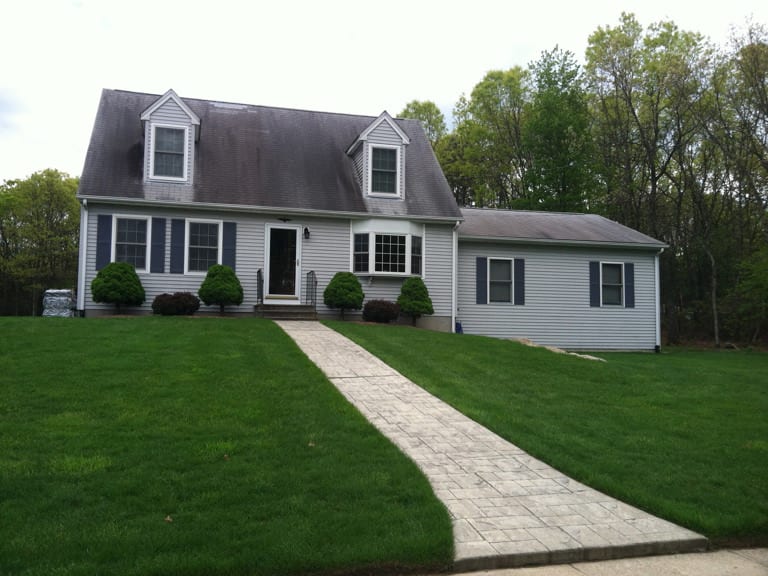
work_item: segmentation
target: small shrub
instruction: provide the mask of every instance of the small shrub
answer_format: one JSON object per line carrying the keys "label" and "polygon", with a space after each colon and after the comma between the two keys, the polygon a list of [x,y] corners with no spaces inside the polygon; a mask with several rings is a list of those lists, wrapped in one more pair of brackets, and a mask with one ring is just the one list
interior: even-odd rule
{"label": "small shrub", "polygon": [[415,276],[406,279],[401,288],[401,292],[397,299],[397,303],[400,307],[401,312],[412,317],[414,326],[418,317],[424,315],[434,314],[432,302],[426,286],[420,277]]}
{"label": "small shrub", "polygon": [[233,269],[225,265],[214,265],[209,268],[205,279],[198,290],[199,298],[207,305],[219,304],[221,314],[223,314],[225,306],[230,305],[240,305],[243,300],[243,288]]}
{"label": "small shrub", "polygon": [[366,321],[380,323],[388,323],[394,320],[399,316],[400,310],[399,306],[394,302],[386,300],[368,300],[363,307],[363,319]]}
{"label": "small shrub", "polygon": [[94,302],[115,304],[118,314],[123,306],[139,306],[145,301],[145,292],[140,280],[134,268],[131,264],[123,262],[111,262],[101,269],[91,283],[91,290]]}
{"label": "small shrub", "polygon": [[359,310],[362,306],[364,298],[362,287],[357,276],[350,272],[337,272],[324,290],[323,296],[325,305],[335,309],[336,308],[340,309],[341,317],[344,320],[344,311],[347,309],[354,309]]}
{"label": "small shrub", "polygon": [[167,315],[192,315],[200,308],[200,299],[192,293],[186,292],[177,292],[173,294],[164,293],[156,296],[152,303],[152,307],[154,314]]}

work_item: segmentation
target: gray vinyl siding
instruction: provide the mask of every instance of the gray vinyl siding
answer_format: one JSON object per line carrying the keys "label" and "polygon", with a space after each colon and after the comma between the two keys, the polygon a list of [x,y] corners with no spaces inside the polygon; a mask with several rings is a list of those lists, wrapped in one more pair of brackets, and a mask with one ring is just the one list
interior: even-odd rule
{"label": "gray vinyl siding", "polygon": [[[460,241],[458,267],[458,318],[465,333],[505,338],[525,338],[542,345],[550,345],[570,349],[653,349],[656,344],[657,315],[655,281],[655,252],[643,251],[553,247],[546,248]],[[476,304],[476,257],[521,258],[525,260],[525,304],[521,306],[504,303]],[[612,307],[590,308],[589,281],[589,261],[620,262],[633,262],[635,267],[635,308]]]}
{"label": "gray vinyl siding", "polygon": [[447,226],[427,225],[423,244],[424,248],[424,280],[431,298],[436,316],[451,316],[453,304],[452,300],[453,226]]}
{"label": "gray vinyl siding", "polygon": [[[259,215],[234,214],[230,212],[202,211],[190,211],[184,212],[154,209],[141,209],[111,206],[95,206],[91,204],[88,215],[88,247],[86,263],[84,304],[86,312],[114,310],[111,305],[93,302],[89,286],[96,274],[96,243],[98,214],[117,214],[126,216],[157,217],[167,219],[165,243],[165,271],[161,273],[142,272],[138,274],[146,293],[146,300],[144,305],[130,309],[137,312],[151,313],[151,303],[157,294],[189,291],[196,294],[206,275],[200,273],[170,274],[171,219],[207,219],[236,223],[236,273],[244,289],[244,302],[238,307],[230,307],[231,312],[252,313],[257,300],[257,271],[265,268],[265,236],[267,223],[280,224],[275,218]],[[349,270],[350,256],[350,228],[348,220],[319,218],[295,218],[290,225],[310,228],[310,238],[306,241],[300,233],[301,258],[300,273],[301,301],[305,299],[305,285],[307,271],[315,271],[318,279],[318,313],[331,312],[322,303],[322,292],[335,272]],[[218,307],[201,305],[200,312],[218,312]]]}
{"label": "gray vinyl siding", "polygon": [[188,131],[187,136],[187,164],[186,168],[187,182],[191,184],[194,166],[195,127],[191,124],[189,116],[173,99],[169,99],[151,115],[150,121],[145,123],[145,141],[144,168],[145,180],[150,180],[151,170],[151,153],[153,149],[152,136],[153,136],[152,125],[157,124],[172,125],[182,127],[187,127]]}

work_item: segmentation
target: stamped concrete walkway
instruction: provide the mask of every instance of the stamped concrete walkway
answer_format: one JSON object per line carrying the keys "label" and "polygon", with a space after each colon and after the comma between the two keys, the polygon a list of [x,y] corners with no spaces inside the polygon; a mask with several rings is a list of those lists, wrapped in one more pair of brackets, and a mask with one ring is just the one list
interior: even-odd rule
{"label": "stamped concrete walkway", "polygon": [[283,329],[361,413],[419,466],[452,516],[455,545],[455,571],[462,571],[546,564],[557,564],[705,550],[709,542],[704,537],[620,502],[569,478],[483,427],[417,386],[402,375],[345,337],[317,322],[284,321],[278,323]]}

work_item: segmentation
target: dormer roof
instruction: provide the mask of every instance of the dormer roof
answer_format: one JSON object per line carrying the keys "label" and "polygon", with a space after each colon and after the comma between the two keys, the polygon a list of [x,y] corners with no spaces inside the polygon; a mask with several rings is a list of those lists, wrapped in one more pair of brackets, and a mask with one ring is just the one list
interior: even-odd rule
{"label": "dormer roof", "polygon": [[364,129],[353,143],[347,150],[347,154],[352,155],[360,145],[368,140],[369,135],[377,129],[382,123],[386,122],[391,128],[400,138],[403,145],[407,145],[410,143],[410,139],[385,109],[373,122],[372,122]]}
{"label": "dormer roof", "polygon": [[169,101],[173,101],[183,112],[189,119],[189,124],[195,126],[195,131],[196,139],[199,138],[199,133],[200,119],[194,111],[190,109],[188,105],[177,95],[173,89],[169,89],[166,93],[161,96],[142,112],[140,116],[141,121],[145,122],[150,120],[153,113],[164,106]]}

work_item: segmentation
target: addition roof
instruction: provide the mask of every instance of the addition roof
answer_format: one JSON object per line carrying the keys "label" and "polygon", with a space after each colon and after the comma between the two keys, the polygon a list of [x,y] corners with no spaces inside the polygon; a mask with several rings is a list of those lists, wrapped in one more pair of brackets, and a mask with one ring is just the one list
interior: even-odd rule
{"label": "addition roof", "polygon": [[637,248],[662,249],[667,245],[655,239],[602,216],[593,214],[566,213],[468,208],[461,208],[464,219],[458,230],[460,240],[502,241],[524,243],[539,243],[585,245],[608,245]]}
{"label": "addition roof", "polygon": [[144,135],[141,117],[162,95],[104,89],[102,93],[80,183],[78,197],[118,202],[156,202],[158,198],[175,196],[167,191],[184,190],[184,204],[217,207],[348,214],[352,215],[457,220],[461,214],[420,123],[416,120],[395,119],[397,126],[410,139],[405,151],[405,200],[369,199],[362,192],[352,158],[345,153],[350,146],[378,117],[310,111],[182,98],[183,102],[199,120],[200,139],[195,145],[194,171],[191,185],[144,182]]}

